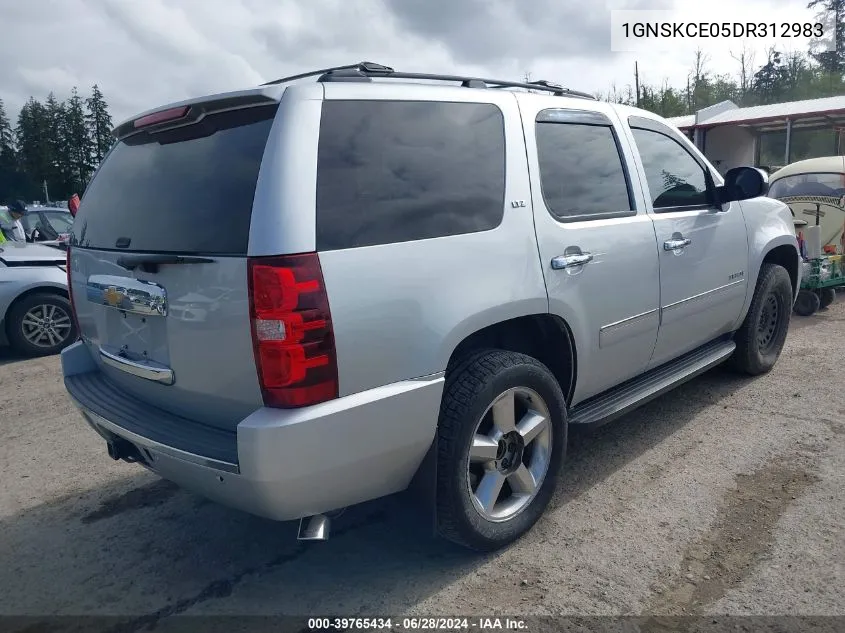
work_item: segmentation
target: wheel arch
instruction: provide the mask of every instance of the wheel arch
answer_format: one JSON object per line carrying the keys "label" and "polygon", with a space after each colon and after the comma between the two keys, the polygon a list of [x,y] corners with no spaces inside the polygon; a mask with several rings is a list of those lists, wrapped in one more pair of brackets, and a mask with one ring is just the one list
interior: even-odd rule
{"label": "wheel arch", "polygon": [[733,328],[738,329],[744,321],[749,311],[760,272],[764,264],[771,263],[783,266],[789,274],[793,289],[793,305],[797,298],[801,280],[800,257],[797,241],[794,235],[785,235],[781,234],[771,239],[760,249],[752,252],[749,265],[749,275],[746,296],[741,313]]}
{"label": "wheel arch", "polygon": [[560,385],[568,406],[574,393],[577,376],[577,352],[573,335],[570,326],[559,316],[544,313],[516,317],[486,326],[465,337],[454,349],[449,358],[446,371],[447,376],[457,360],[472,352],[487,349],[501,349],[507,351],[522,353],[537,359],[548,367]]}
{"label": "wheel arch", "polygon": [[782,244],[771,247],[764,256],[761,262],[760,269],[763,264],[770,263],[779,265],[786,269],[789,274],[793,291],[793,298],[797,297],[800,283],[799,266],[799,260],[796,249],[793,245],[787,244]]}
{"label": "wheel arch", "polygon": [[[573,334],[570,327],[563,318],[547,313],[537,313],[512,318],[487,325],[465,336],[454,348],[449,357],[446,370],[447,378],[457,361],[468,354],[485,349],[499,349],[526,354],[535,358],[547,366],[560,384],[567,406],[571,403],[577,379],[577,351]],[[409,491],[416,497],[424,511],[427,519],[431,521],[432,530],[436,531],[437,516],[436,512],[437,464],[436,453],[437,435],[419,467],[409,487]]]}

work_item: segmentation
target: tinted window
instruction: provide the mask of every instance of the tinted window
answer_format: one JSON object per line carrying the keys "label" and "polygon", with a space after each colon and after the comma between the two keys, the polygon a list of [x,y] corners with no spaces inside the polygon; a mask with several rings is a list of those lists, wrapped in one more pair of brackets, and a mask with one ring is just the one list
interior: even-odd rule
{"label": "tinted window", "polygon": [[317,193],[317,244],[320,251],[423,239],[488,230],[498,226],[503,217],[505,160],[503,116],[500,110],[491,104],[369,101],[326,101],[323,106],[318,158]]}
{"label": "tinted window", "polygon": [[21,223],[25,230],[28,234],[36,226],[39,221],[39,218],[37,214],[28,213],[20,218]]}
{"label": "tinted window", "polygon": [[626,176],[613,129],[608,126],[561,123],[537,123],[536,128],[537,147],[543,195],[550,212],[560,220],[623,214],[632,210]]}
{"label": "tinted window", "polygon": [[55,212],[57,213],[43,213],[48,222],[57,232],[62,233],[67,232],[72,224],[73,220],[73,216],[69,213]]}
{"label": "tinted window", "polygon": [[708,204],[707,182],[704,170],[690,153],[676,141],[658,132],[634,128],[632,130],[645,171],[648,185],[652,198],[652,204],[655,209]]}
{"label": "tinted window", "polygon": [[805,174],[798,174],[784,177],[772,183],[768,193],[769,198],[782,198],[796,196],[820,196],[837,197],[845,195],[845,175],[837,173],[809,173]]}
{"label": "tinted window", "polygon": [[71,241],[85,247],[115,249],[118,240],[130,240],[126,250],[141,251],[234,254],[246,254],[251,212],[259,168],[276,107],[271,106],[206,116],[200,123],[155,134],[141,133],[119,142],[107,156],[86,192],[75,222]]}

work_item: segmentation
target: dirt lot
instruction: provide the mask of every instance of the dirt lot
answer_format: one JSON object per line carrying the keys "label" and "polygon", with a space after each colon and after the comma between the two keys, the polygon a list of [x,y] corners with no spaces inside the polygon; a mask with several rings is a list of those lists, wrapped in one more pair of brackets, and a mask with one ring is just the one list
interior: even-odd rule
{"label": "dirt lot", "polygon": [[0,494],[0,614],[108,614],[133,616],[124,631],[164,623],[174,614],[513,614],[780,614],[845,615],[845,309],[845,298],[812,318],[794,317],[784,356],[770,375],[752,381],[715,370],[596,433],[571,438],[566,479],[550,512],[527,537],[503,553],[480,557],[428,538],[428,532],[395,498],[350,510],[337,521],[331,541],[305,546],[294,541],[296,525],[274,523],[223,508],[180,490],[136,466],[110,461],[103,444],[72,408],[61,383],[58,358],[23,361],[0,349],[0,460],[3,482]]}

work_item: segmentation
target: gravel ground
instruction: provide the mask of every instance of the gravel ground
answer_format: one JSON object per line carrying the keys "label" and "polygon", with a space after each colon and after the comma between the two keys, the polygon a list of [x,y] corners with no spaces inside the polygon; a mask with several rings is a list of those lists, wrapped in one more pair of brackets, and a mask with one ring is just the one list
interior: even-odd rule
{"label": "gravel ground", "polygon": [[525,538],[504,552],[480,557],[434,539],[398,497],[353,508],[336,521],[331,541],[306,545],[295,542],[296,524],[277,524],[221,507],[174,487],[137,466],[111,461],[100,441],[71,406],[61,383],[58,358],[23,361],[0,349],[0,469],[0,615],[96,614],[130,616],[122,631],[162,625],[177,614],[512,615],[845,615],[845,397],[845,301],[841,297],[832,307],[809,318],[794,317],[786,349],[772,374],[753,380],[714,370],[617,422],[571,439],[565,480],[546,516]]}

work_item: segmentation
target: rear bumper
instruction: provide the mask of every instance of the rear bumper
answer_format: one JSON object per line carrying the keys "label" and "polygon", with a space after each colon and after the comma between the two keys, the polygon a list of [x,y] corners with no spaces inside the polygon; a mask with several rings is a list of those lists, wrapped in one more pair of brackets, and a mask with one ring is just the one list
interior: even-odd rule
{"label": "rear bumper", "polygon": [[[83,344],[77,343],[62,351],[63,371],[67,390],[89,424],[104,437],[118,436],[140,448],[146,466],[168,480],[225,505],[276,520],[289,520],[333,510],[406,490],[434,440],[444,379],[442,374],[395,383],[306,408],[291,410],[260,408],[239,423],[236,434],[236,458],[221,459],[221,452],[209,456],[209,450],[193,450],[183,442],[178,445],[151,431],[162,411],[149,407],[142,416],[137,399],[130,404],[98,401],[91,391],[79,388],[83,381],[104,380]],[[127,411],[134,417],[146,417],[145,426],[135,426],[126,419]],[[170,416],[161,423],[172,424]]]}

